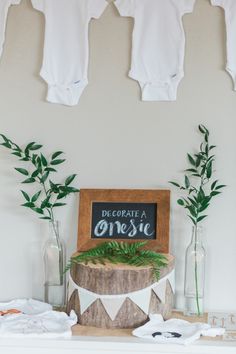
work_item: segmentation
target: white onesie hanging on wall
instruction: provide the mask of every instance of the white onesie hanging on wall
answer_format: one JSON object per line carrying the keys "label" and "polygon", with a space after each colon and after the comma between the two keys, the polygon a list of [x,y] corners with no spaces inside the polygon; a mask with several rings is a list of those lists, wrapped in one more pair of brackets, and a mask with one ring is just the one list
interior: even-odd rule
{"label": "white onesie hanging on wall", "polygon": [[1,57],[3,49],[3,47],[5,39],[5,33],[7,18],[9,7],[12,5],[16,5],[20,3],[22,1],[20,0],[0,0],[0,57]]}
{"label": "white onesie hanging on wall", "polygon": [[217,6],[219,6],[223,8],[225,13],[225,17],[227,36],[227,58],[226,71],[231,75],[234,85],[234,89],[236,92],[236,0],[211,0],[212,5]]}
{"label": "white onesie hanging on wall", "polygon": [[134,23],[132,51],[131,69],[129,73],[130,77],[139,82],[141,88],[143,101],[176,101],[177,89],[180,82],[184,75],[185,36],[182,21],[182,16],[193,11],[195,0],[116,0],[115,4],[121,16],[125,16],[134,17]]}
{"label": "white onesie hanging on wall", "polygon": [[45,35],[43,63],[40,75],[48,83],[48,88],[47,101],[72,106],[77,104],[84,89],[88,83],[87,74],[89,54],[88,33],[89,22],[93,18],[99,18],[103,12],[108,3],[104,0],[32,0],[33,7],[45,14]]}

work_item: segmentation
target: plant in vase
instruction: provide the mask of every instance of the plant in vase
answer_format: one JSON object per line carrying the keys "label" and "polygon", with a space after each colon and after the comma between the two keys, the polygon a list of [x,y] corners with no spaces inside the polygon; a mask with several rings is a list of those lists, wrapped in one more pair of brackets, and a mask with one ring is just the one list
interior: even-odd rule
{"label": "plant in vase", "polygon": [[21,190],[24,200],[23,206],[30,209],[38,215],[40,219],[48,220],[50,229],[50,237],[45,245],[44,251],[45,273],[45,301],[50,303],[55,306],[63,306],[65,301],[65,290],[66,288],[64,271],[65,263],[65,246],[60,237],[58,222],[55,218],[54,209],[66,205],[64,199],[73,193],[79,192],[79,190],[71,185],[77,174],[69,175],[62,184],[53,182],[51,177],[53,173],[57,172],[56,167],[66,161],[61,158],[63,151],[57,151],[51,154],[49,158],[46,158],[41,151],[42,145],[32,142],[28,143],[25,148],[22,148],[4,135],[0,134],[2,141],[1,145],[11,151],[11,154],[19,158],[19,160],[29,164],[29,168],[16,167],[15,170],[25,177],[22,184],[34,184],[38,186],[36,192],[31,197],[26,191]]}
{"label": "plant in vase", "polygon": [[192,240],[186,251],[185,262],[185,283],[184,287],[185,291],[186,305],[185,313],[188,315],[196,315],[200,316],[203,312],[204,281],[205,267],[205,251],[203,247],[201,238],[202,230],[201,223],[207,216],[205,213],[213,198],[220,194],[225,185],[220,184],[217,180],[213,179],[213,166],[216,156],[212,153],[216,146],[209,143],[209,130],[203,125],[198,126],[199,131],[204,138],[197,153],[193,154],[186,154],[190,165],[185,171],[183,185],[172,181],[168,182],[185,192],[185,196],[177,200],[178,204],[187,210],[188,216],[193,223]]}

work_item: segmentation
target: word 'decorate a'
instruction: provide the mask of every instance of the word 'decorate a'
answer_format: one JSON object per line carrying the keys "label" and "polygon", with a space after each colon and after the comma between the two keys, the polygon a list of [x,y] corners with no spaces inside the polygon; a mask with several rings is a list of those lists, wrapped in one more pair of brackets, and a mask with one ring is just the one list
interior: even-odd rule
{"label": "word 'decorate a'", "polygon": [[150,223],[146,222],[146,223],[142,220],[138,221],[134,219],[130,219],[128,223],[126,223],[119,221],[114,221],[112,222],[105,219],[100,219],[95,226],[94,231],[94,235],[97,237],[101,237],[105,235],[109,235],[111,237],[115,235],[125,235],[129,237],[134,237],[138,234],[142,234],[147,237],[150,237],[154,235],[155,231],[150,229],[151,227]]}
{"label": "word 'decorate a'", "polygon": [[131,218],[147,218],[146,212],[144,211],[142,211],[142,213],[138,210],[102,210],[101,214],[103,218],[108,217],[114,217]]}

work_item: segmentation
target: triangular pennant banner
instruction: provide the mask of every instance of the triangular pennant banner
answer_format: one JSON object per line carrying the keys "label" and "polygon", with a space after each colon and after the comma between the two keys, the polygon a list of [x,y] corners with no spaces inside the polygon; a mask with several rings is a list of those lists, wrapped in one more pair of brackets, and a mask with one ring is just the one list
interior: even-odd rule
{"label": "triangular pennant banner", "polygon": [[68,300],[69,301],[71,296],[75,289],[73,284],[71,280],[72,279],[69,279],[67,288]]}
{"label": "triangular pennant banner", "polygon": [[80,289],[78,289],[78,292],[80,304],[80,313],[81,315],[87,310],[90,305],[97,300],[97,296],[92,294],[92,293],[84,291]]}
{"label": "triangular pennant banner", "polygon": [[156,285],[153,289],[153,290],[158,297],[161,301],[163,303],[165,303],[166,287],[166,281],[167,280],[163,281]]}
{"label": "triangular pennant banner", "polygon": [[144,313],[148,315],[149,311],[149,307],[151,294],[151,288],[150,288],[135,292],[134,293],[127,296],[130,300],[134,302]]}
{"label": "triangular pennant banner", "polygon": [[124,297],[120,298],[112,298],[114,299],[102,298],[100,299],[107,313],[112,321],[114,321],[119,311],[123,304],[126,299],[127,298]]}
{"label": "triangular pennant banner", "polygon": [[172,271],[169,276],[168,279],[169,282],[171,286],[173,293],[175,293],[175,273],[176,272]]}

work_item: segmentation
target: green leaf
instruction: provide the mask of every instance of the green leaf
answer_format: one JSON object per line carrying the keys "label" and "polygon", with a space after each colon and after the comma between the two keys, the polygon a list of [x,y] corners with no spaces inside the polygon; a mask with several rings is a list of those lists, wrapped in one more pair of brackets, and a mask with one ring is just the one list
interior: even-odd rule
{"label": "green leaf", "polygon": [[203,215],[197,218],[197,222],[199,222],[203,220],[203,219],[207,217],[207,215]]}
{"label": "green leaf", "polygon": [[67,195],[67,193],[59,193],[57,197],[58,200],[61,199],[65,198]]}
{"label": "green leaf", "polygon": [[65,183],[66,187],[67,186],[72,183],[72,182],[76,176],[76,174],[74,174],[66,178]]}
{"label": "green leaf", "polygon": [[172,181],[167,182],[177,187],[181,187],[180,186],[178,183]]}
{"label": "green leaf", "polygon": [[199,208],[198,212],[199,210],[199,213],[203,212],[205,210],[209,207],[209,204],[208,203],[203,205]]}
{"label": "green leaf", "polygon": [[0,135],[3,139],[5,142],[9,142],[9,140],[5,135],[1,134]]}
{"label": "green leaf", "polygon": [[41,191],[40,191],[35,194],[33,196],[31,200],[32,202],[36,202],[38,199],[41,193]]}
{"label": "green leaf", "polygon": [[64,206],[67,204],[65,203],[56,203],[52,205],[54,206],[52,207],[57,207]]}
{"label": "green leaf", "polygon": [[18,157],[21,157],[21,153],[19,152],[13,152],[12,155],[14,155]]}
{"label": "green leaf", "polygon": [[207,133],[206,132],[206,129],[204,125],[200,124],[198,127],[200,132],[203,134]]}
{"label": "green leaf", "polygon": [[7,142],[2,143],[0,145],[1,145],[7,148],[11,148],[11,144]]}
{"label": "green leaf", "polygon": [[46,167],[45,170],[47,172],[57,172],[57,170],[51,167]]}
{"label": "green leaf", "polygon": [[51,161],[51,165],[56,165],[61,164],[66,161],[64,160],[66,159],[56,159],[58,160],[53,160]]}
{"label": "green leaf", "polygon": [[190,204],[191,202],[193,206],[196,207],[197,207],[198,204],[197,203],[193,198],[188,197],[188,199],[190,202]]}
{"label": "green leaf", "polygon": [[189,179],[185,174],[185,187],[188,189],[190,187],[190,183]]}
{"label": "green leaf", "polygon": [[194,206],[190,205],[191,206],[186,206],[186,207],[190,212],[193,217],[197,217],[197,212]]}
{"label": "green leaf", "polygon": [[42,184],[43,183],[47,180],[47,179],[49,175],[49,172],[46,172],[41,178],[40,180]]}
{"label": "green leaf", "polygon": [[222,193],[218,191],[214,191],[209,194],[212,196],[212,197],[218,195]]}
{"label": "green leaf", "polygon": [[200,165],[202,159],[201,155],[195,155],[196,157],[196,167],[198,168]]}
{"label": "green leaf", "polygon": [[21,205],[25,207],[31,208],[35,207],[35,204],[31,202],[28,202],[23,204]]}
{"label": "green leaf", "polygon": [[25,153],[29,153],[28,152],[35,143],[36,142],[31,142],[28,144],[27,145],[25,149]]}
{"label": "green leaf", "polygon": [[215,180],[212,184],[211,186],[211,190],[213,190],[215,187],[218,181],[219,180]]}
{"label": "green leaf", "polygon": [[197,170],[195,169],[190,168],[185,170],[187,172],[197,173]]}
{"label": "green leaf", "polygon": [[45,220],[51,220],[51,218],[46,216],[47,217],[40,217],[40,219]]}
{"label": "green leaf", "polygon": [[22,183],[34,183],[35,181],[35,179],[31,177],[32,178],[29,178],[23,181]]}
{"label": "green leaf", "polygon": [[41,152],[41,157],[42,165],[46,167],[48,164],[47,160],[43,154]]}
{"label": "green leaf", "polygon": [[38,208],[34,207],[35,208],[31,208],[32,210],[40,214],[44,214],[44,212],[42,208]]}
{"label": "green leaf", "polygon": [[191,165],[192,164],[194,166],[196,166],[196,163],[193,157],[189,154],[187,154],[188,158],[188,159]]}
{"label": "green leaf", "polygon": [[26,169],[20,168],[15,168],[15,170],[24,175],[27,176],[29,175],[29,173]]}
{"label": "green leaf", "polygon": [[51,196],[48,197],[42,201],[41,205],[41,209],[44,209],[45,207],[50,208],[51,206],[50,202],[49,204],[50,197]]}
{"label": "green leaf", "polygon": [[192,220],[192,221],[195,226],[197,222],[196,219],[195,219],[190,215],[187,216]]}
{"label": "green leaf", "polygon": [[210,162],[207,167],[206,174],[207,178],[210,179],[212,175],[212,163]]}
{"label": "green leaf", "polygon": [[226,187],[226,185],[219,185],[214,189],[218,190],[222,188]]}
{"label": "green leaf", "polygon": [[38,150],[44,146],[39,144],[34,144],[34,145],[30,147],[31,148],[29,149],[33,151]]}
{"label": "green leaf", "polygon": [[182,199],[178,199],[177,202],[179,205],[184,206],[185,204],[183,200]]}
{"label": "green leaf", "polygon": [[209,147],[209,151],[217,147],[215,146],[217,145],[212,145]]}
{"label": "green leaf", "polygon": [[21,192],[26,200],[29,202],[30,202],[30,197],[29,196],[25,191],[21,190]]}
{"label": "green leaf", "polygon": [[62,191],[68,193],[66,194],[71,193],[75,193],[79,192],[79,188],[78,190],[77,188],[68,186],[64,187],[63,186],[59,188],[62,190]]}
{"label": "green leaf", "polygon": [[55,193],[58,193],[59,191],[59,184],[54,184],[50,179],[49,182],[51,190]]}
{"label": "green leaf", "polygon": [[64,153],[62,151],[58,151],[54,153],[53,152],[52,159],[53,160],[59,156],[60,155]]}
{"label": "green leaf", "polygon": [[34,171],[31,176],[33,178],[37,177],[39,175],[40,171],[38,169]]}

